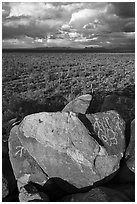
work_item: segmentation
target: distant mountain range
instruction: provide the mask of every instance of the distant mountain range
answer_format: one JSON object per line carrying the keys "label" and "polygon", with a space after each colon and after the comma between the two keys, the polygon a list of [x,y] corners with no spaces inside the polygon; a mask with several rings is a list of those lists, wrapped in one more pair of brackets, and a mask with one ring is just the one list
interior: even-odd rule
{"label": "distant mountain range", "polygon": [[81,53],[81,52],[85,53],[89,52],[87,53],[135,53],[135,48],[129,48],[131,49],[123,48],[100,48],[102,47],[98,48],[89,47],[83,48],[78,48],[62,47],[38,47],[36,48],[4,48],[3,47],[2,52],[57,52],[55,53],[62,52],[76,52]]}

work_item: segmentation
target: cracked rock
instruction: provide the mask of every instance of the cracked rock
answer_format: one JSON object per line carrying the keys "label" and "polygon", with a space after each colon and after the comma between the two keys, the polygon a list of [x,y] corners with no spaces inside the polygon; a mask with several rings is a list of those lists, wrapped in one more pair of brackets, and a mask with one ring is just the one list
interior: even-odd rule
{"label": "cracked rock", "polygon": [[93,130],[91,130],[75,113],[69,112],[71,113],[64,112],[50,113],[44,112],[26,116],[21,123],[13,128],[10,134],[9,147],[10,145],[10,157],[16,178],[21,181],[24,185],[30,181],[43,185],[42,181],[46,181],[46,179],[55,177],[63,179],[75,187],[80,188],[92,185],[96,182],[117,171],[121,159],[125,150],[124,127],[124,122],[115,111],[109,111],[104,113],[88,115],[84,115],[88,121]]}

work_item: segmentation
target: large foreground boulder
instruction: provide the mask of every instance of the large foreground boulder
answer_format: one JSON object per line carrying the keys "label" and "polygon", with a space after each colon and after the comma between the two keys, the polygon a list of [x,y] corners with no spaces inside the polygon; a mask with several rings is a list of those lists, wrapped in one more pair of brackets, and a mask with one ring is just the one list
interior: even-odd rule
{"label": "large foreground boulder", "polygon": [[19,185],[23,186],[31,181],[38,184],[43,185],[47,182],[48,179],[53,177],[60,178],[68,182],[75,187],[80,188],[91,185],[117,171],[119,167],[119,164],[125,150],[125,144],[124,131],[125,126],[123,121],[115,111],[109,111],[108,112],[89,115],[78,114],[78,116],[74,113],[59,112],[55,113],[48,113],[44,112],[26,116],[20,124],[11,130],[9,141],[9,154],[14,173]]}

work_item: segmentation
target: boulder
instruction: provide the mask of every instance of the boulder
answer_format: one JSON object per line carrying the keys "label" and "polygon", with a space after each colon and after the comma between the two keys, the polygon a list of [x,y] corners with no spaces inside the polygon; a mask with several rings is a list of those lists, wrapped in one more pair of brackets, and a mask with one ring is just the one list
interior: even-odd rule
{"label": "boulder", "polygon": [[125,123],[124,121],[117,112],[113,111],[109,111],[100,113],[92,114],[87,114],[86,117],[88,119],[84,120],[81,116],[81,119],[84,123],[86,127],[90,130],[92,137],[94,136],[94,137],[104,148],[109,156],[116,156],[118,159],[119,161],[123,156],[123,154],[125,150],[125,134],[124,136],[125,128]]}
{"label": "boulder", "polygon": [[78,97],[67,104],[62,111],[63,112],[69,112],[80,113],[85,114],[91,102],[92,98],[93,97],[89,94],[85,94],[87,95],[83,95]]}
{"label": "boulder", "polygon": [[[69,113],[65,112],[50,113],[44,112],[26,116],[20,124],[11,130],[9,141],[9,152],[11,161],[16,179],[25,185],[30,181],[43,185],[47,180],[47,179],[56,177],[64,180],[76,187],[79,188],[85,187],[91,185],[117,171],[121,159],[125,150],[124,127],[124,122],[115,111],[109,111],[108,112],[89,115],[77,114],[70,112]],[[86,117],[86,124],[83,120],[83,117]]]}
{"label": "boulder", "polygon": [[11,130],[9,140],[9,155],[12,166],[16,180],[23,186],[27,184],[30,181],[38,183],[42,185],[46,182],[48,178],[36,161],[28,152],[26,148],[26,147],[23,146],[18,136],[18,126],[14,126]]}
{"label": "boulder", "polygon": [[37,188],[30,184],[28,184],[20,188],[19,199],[20,202],[48,202],[50,201],[48,197],[45,193],[41,192],[38,191]]}
{"label": "boulder", "polygon": [[130,133],[131,131],[130,137],[130,141],[128,146],[126,150],[125,159],[126,157],[126,163],[128,167],[131,171],[135,173],[135,121],[134,119],[131,123],[131,128]]}
{"label": "boulder", "polygon": [[8,121],[3,124],[2,133],[2,140],[3,142],[7,142],[9,137],[10,131],[14,125],[19,124],[19,122],[18,118],[14,118]]}
{"label": "boulder", "polygon": [[113,95],[107,95],[105,98],[101,108],[101,112],[112,110],[113,110],[117,111],[124,120],[125,122],[132,121],[135,117],[135,100],[134,100],[131,98],[129,98],[125,96],[120,96],[116,94],[111,94]]}

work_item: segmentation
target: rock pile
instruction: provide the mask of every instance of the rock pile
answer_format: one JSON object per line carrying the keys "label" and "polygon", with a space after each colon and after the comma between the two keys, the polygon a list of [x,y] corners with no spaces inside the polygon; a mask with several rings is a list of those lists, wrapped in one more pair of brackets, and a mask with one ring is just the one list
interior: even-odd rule
{"label": "rock pile", "polygon": [[[38,113],[26,116],[19,125],[14,126],[11,130],[9,140],[9,154],[10,160],[17,183],[19,194],[19,201],[38,201],[47,202],[52,200],[56,201],[59,199],[63,201],[110,201],[110,194],[117,194],[117,190],[113,189],[111,193],[107,187],[100,187],[104,183],[110,182],[121,168],[121,162],[125,153],[125,162],[129,169],[134,172],[134,130],[134,121],[131,125],[131,138],[127,149],[126,150],[125,125],[126,125],[124,120],[117,110],[112,109],[105,111],[105,105],[103,104],[101,112],[93,114],[85,114],[90,104],[92,97],[87,94],[77,98],[71,102],[60,112],[49,113],[45,112]],[[59,189],[56,194],[61,194],[52,198],[53,184]],[[125,201],[127,197],[118,196],[119,201]],[[99,191],[100,197],[98,198],[90,195],[98,194]],[[52,185],[46,185],[53,179]],[[72,194],[72,196],[68,196],[68,194]],[[97,189],[96,186],[100,186]],[[50,186],[52,190],[50,191]]]}
{"label": "rock pile", "polygon": [[[78,188],[85,187],[91,185],[116,171],[119,167],[119,163],[123,155],[125,149],[124,130],[124,121],[113,111],[109,111],[109,112],[87,116],[87,120],[89,121],[91,127],[93,127],[93,134],[100,139],[100,143],[104,146],[101,146],[91,132],[84,125],[75,114],[71,112],[69,113],[41,113],[30,115],[24,118],[20,125],[12,129],[9,141],[9,151],[11,163],[17,180],[25,180],[26,184],[30,181],[36,182],[36,178],[38,177],[37,182],[46,182],[48,178],[57,177],[67,181]],[[37,168],[40,166],[48,177],[44,178],[38,174],[38,170],[34,171],[32,168]]]}

